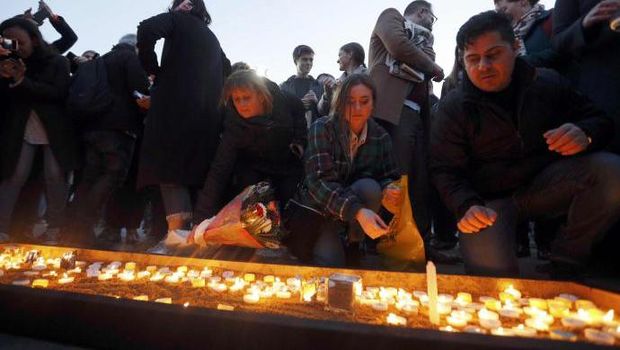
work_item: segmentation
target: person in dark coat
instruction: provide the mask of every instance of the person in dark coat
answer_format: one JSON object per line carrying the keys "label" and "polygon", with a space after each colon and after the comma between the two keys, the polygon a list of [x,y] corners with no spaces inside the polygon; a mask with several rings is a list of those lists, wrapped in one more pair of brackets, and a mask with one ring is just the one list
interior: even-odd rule
{"label": "person in dark coat", "polygon": [[[190,188],[202,186],[217,146],[221,117],[219,103],[226,72],[230,70],[218,40],[208,26],[211,20],[202,0],[175,0],[170,11],[145,20],[138,26],[138,45],[141,62],[147,73],[155,76],[154,85],[151,92],[151,106],[147,117],[139,167],[138,186],[157,185],[161,188],[170,229],[177,229],[190,224],[192,209]],[[160,66],[154,51],[155,42],[165,37],[164,46]]]}
{"label": "person in dark coat", "polygon": [[279,86],[282,90],[295,96],[301,100],[306,111],[306,120],[308,127],[315,120],[321,116],[318,110],[318,102],[323,93],[323,88],[319,82],[310,75],[314,60],[314,51],[308,45],[298,45],[293,52],[293,60],[298,72],[289,78]]}
{"label": "person in dark coat", "polygon": [[43,39],[36,25],[31,21],[21,18],[12,18],[0,24],[0,32],[3,37],[17,40],[20,44],[15,58],[2,60],[0,66],[2,96],[8,96],[11,101],[1,127],[0,146],[2,153],[0,168],[0,231],[4,236],[10,222],[14,206],[21,189],[28,177],[37,149],[42,149],[44,154],[44,168],[48,202],[48,229],[45,238],[51,244],[57,239],[62,223],[62,219],[66,204],[67,186],[64,175],[69,171],[75,169],[77,161],[75,136],[72,122],[65,112],[64,103],[68,90],[70,77],[67,61],[61,56],[55,53]]}
{"label": "person in dark coat", "polygon": [[203,188],[199,195],[193,217],[195,225],[217,214],[222,205],[222,201],[229,186],[230,180],[234,177],[233,193],[238,194],[246,187],[262,181],[269,181],[274,187],[276,198],[283,207],[293,195],[303,177],[302,156],[307,143],[307,130],[305,122],[303,105],[295,96],[282,92],[276,84],[264,78],[259,78],[253,70],[237,71],[229,77],[224,87],[223,98],[226,102],[226,114],[223,135]]}
{"label": "person in dark coat", "polygon": [[[54,13],[50,7],[43,1],[39,1],[39,11],[43,11],[48,14],[50,23],[57,33],[61,35],[60,38],[50,44],[50,46],[56,50],[58,54],[63,54],[69,50],[78,40],[78,36],[77,35],[63,17]],[[28,19],[34,20],[31,9],[25,11],[23,16]],[[37,25],[41,26],[44,22],[42,21]]]}
{"label": "person in dark coat", "polygon": [[575,66],[570,77],[578,89],[613,118],[615,122],[615,136],[610,146],[610,150],[620,155],[620,33],[612,31],[610,27],[610,20],[620,9],[620,0],[556,0],[553,18],[553,45],[559,53],[574,58]]}
{"label": "person in dark coat", "polygon": [[556,72],[546,69],[534,69],[517,56],[517,44],[510,22],[503,15],[490,11],[475,16],[462,26],[457,37],[458,48],[464,53],[465,74],[461,86],[451,92],[440,104],[432,125],[430,166],[433,180],[444,202],[457,218],[460,235],[460,245],[467,271],[474,274],[497,275],[518,274],[519,269],[514,247],[516,223],[532,218],[569,216],[552,244],[551,260],[557,272],[579,270],[589,259],[592,246],[620,216],[620,157],[602,151],[613,135],[613,122],[586,98],[571,88],[569,83]]}
{"label": "person in dark coat", "polygon": [[[136,50],[136,34],[129,34],[122,37],[110,52],[101,57],[105,63],[108,83],[112,97],[112,104],[109,110],[98,116],[84,119],[80,126],[80,132],[85,154],[85,163],[82,172],[82,178],[76,192],[73,206],[76,208],[77,215],[80,219],[71,231],[76,241],[90,243],[93,237],[92,228],[97,221],[102,210],[108,201],[123,184],[130,168],[138,134],[142,132],[143,116],[133,95],[136,91],[142,94],[147,94],[149,85],[148,78],[139,61]],[[118,231],[101,237],[110,240],[120,237]]]}

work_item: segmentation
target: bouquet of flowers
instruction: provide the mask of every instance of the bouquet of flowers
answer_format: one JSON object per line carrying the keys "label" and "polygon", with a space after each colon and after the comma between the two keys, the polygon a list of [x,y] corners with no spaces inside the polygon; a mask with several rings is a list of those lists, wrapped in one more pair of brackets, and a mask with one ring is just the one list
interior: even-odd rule
{"label": "bouquet of flowers", "polygon": [[214,218],[206,220],[197,227],[193,235],[188,238],[189,242],[201,245],[214,244],[220,244],[254,248],[260,249],[265,248],[275,249],[280,248],[282,241],[287,234],[281,223],[281,218],[277,203],[275,200],[273,186],[268,182],[261,182],[255,185],[249,186],[224,207]]}

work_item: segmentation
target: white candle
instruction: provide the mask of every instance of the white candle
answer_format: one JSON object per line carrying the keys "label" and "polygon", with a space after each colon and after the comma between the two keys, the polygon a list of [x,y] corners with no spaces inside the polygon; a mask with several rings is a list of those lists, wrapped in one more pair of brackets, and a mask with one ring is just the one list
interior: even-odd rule
{"label": "white candle", "polygon": [[446,294],[441,294],[439,295],[438,296],[438,302],[441,303],[448,304],[453,302],[454,298],[452,295]]}
{"label": "white candle", "polygon": [[542,310],[546,310],[547,308],[547,301],[543,299],[537,298],[530,298],[529,301],[529,305],[534,308],[537,308]]}
{"label": "white candle", "polygon": [[501,321],[499,321],[499,315],[494,312],[486,310],[488,309],[483,309],[478,312],[478,314],[479,322],[482,327],[488,329],[494,329],[500,327],[501,327]]}
{"label": "white candle", "polygon": [[291,297],[291,292],[282,290],[276,293],[276,298],[281,299],[290,299]]}
{"label": "white candle", "polygon": [[498,327],[499,328],[491,329],[491,333],[494,335],[499,336],[514,336],[515,334],[513,330],[511,329],[506,328]]}
{"label": "white candle", "polygon": [[158,282],[162,281],[165,277],[165,274],[162,273],[158,271],[159,272],[157,272],[151,276],[149,280],[153,282]]}
{"label": "white candle", "polygon": [[499,312],[499,313],[502,317],[511,318],[517,319],[520,318],[523,312],[521,309],[508,307],[503,307]]}
{"label": "white candle", "polygon": [[231,278],[234,277],[235,274],[234,271],[226,271],[222,273],[222,277],[225,279]]}
{"label": "white candle", "polygon": [[439,303],[437,305],[437,311],[439,315],[445,315],[450,314],[452,310],[452,306],[451,304]]}
{"label": "white candle", "polygon": [[152,274],[148,271],[140,271],[139,273],[138,271],[137,278],[140,279],[141,279],[149,277]]}
{"label": "white candle", "polygon": [[134,270],[127,270],[117,275],[118,278],[123,281],[127,282],[134,281],[135,279],[135,275],[133,271]]}
{"label": "white candle", "polygon": [[552,330],[550,333],[550,337],[551,339],[567,341],[577,341],[578,338],[577,335],[571,332],[560,330]]}
{"label": "white candle", "polygon": [[387,311],[388,309],[388,305],[386,302],[382,301],[377,301],[373,303],[372,302],[371,307],[376,311]]}
{"label": "white candle", "polygon": [[160,299],[156,299],[155,302],[160,303],[168,304],[172,304],[172,299],[170,298],[158,298]]}
{"label": "white candle", "polygon": [[33,281],[32,286],[32,287],[47,288],[49,284],[49,281],[46,279],[37,279]]}
{"label": "white candle", "polygon": [[620,326],[616,327],[610,327],[605,330],[610,334],[614,335],[617,339],[620,339]]}
{"label": "white candle", "polygon": [[208,285],[210,289],[216,292],[221,293],[225,292],[228,288],[227,288],[226,284],[222,283],[214,283]]}
{"label": "white candle", "polygon": [[615,341],[615,337],[612,335],[608,333],[600,331],[596,329],[589,328],[584,331],[584,332],[586,339],[594,343],[605,345],[614,345]]}
{"label": "white candle", "polygon": [[603,317],[603,324],[604,324],[609,327],[614,327],[618,325],[618,323],[614,320],[615,314],[614,310],[612,309],[611,308]]}
{"label": "white candle", "polygon": [[133,298],[133,300],[140,301],[148,301],[149,299],[148,295],[139,295],[141,296],[137,296]]}
{"label": "white candle", "polygon": [[440,331],[453,333],[458,332],[458,329],[455,328],[451,326],[447,326],[445,327],[440,327],[439,329]]}
{"label": "white candle", "polygon": [[200,273],[200,277],[205,278],[205,279],[212,276],[212,270],[208,268],[204,268]]}
{"label": "white candle", "polygon": [[580,329],[584,328],[587,324],[585,321],[577,317],[572,316],[561,318],[561,322],[563,326],[571,330]]}
{"label": "white candle", "polygon": [[403,317],[390,313],[387,317],[386,321],[387,321],[388,324],[396,326],[406,326],[407,324],[407,319]]}
{"label": "white candle", "polygon": [[515,335],[522,337],[535,337],[537,334],[537,330],[533,328],[527,327],[526,327],[522,324],[512,328],[512,332],[513,331]]}
{"label": "white candle", "polygon": [[521,298],[523,294],[512,285],[509,285],[504,291],[504,293],[511,295],[515,300],[517,300]]}
{"label": "white candle", "polygon": [[27,279],[23,279],[19,280],[16,280],[12,282],[13,285],[20,286],[29,286],[31,282]]}
{"label": "white candle", "polygon": [[463,318],[452,316],[454,315],[451,315],[446,318],[446,319],[449,325],[458,328],[462,328],[466,326],[467,324],[467,320]]}
{"label": "white candle", "polygon": [[244,280],[249,283],[253,282],[257,279],[256,278],[255,274],[251,273],[246,273],[244,276]]}
{"label": "white candle", "polygon": [[417,301],[403,301],[401,302],[397,302],[395,305],[396,309],[408,315],[414,314],[418,314],[419,304]]}
{"label": "white candle", "polygon": [[549,329],[549,324],[538,318],[530,318],[525,320],[525,325],[530,328],[533,328],[539,331],[548,331]]}
{"label": "white candle", "polygon": [[70,277],[65,274],[63,277],[58,280],[58,283],[63,285],[66,284],[72,283],[74,281],[74,277]]}
{"label": "white candle", "polygon": [[125,270],[130,271],[135,271],[136,267],[136,263],[134,262],[127,262],[125,265]]}
{"label": "white candle", "polygon": [[204,278],[197,277],[199,278],[191,278],[190,280],[193,288],[201,288],[205,287],[206,283]]}
{"label": "white candle", "polygon": [[489,299],[484,302],[485,307],[490,310],[495,311],[497,311],[501,309],[501,303],[499,300],[495,299]]}
{"label": "white candle", "polygon": [[470,325],[463,328],[463,332],[467,333],[480,334],[486,334],[486,330],[483,329],[479,327],[471,325]]}
{"label": "white candle", "polygon": [[427,291],[429,298],[429,319],[432,324],[436,325],[440,324],[439,314],[437,309],[438,305],[438,290],[437,281],[436,270],[435,266],[432,261],[428,261],[426,269],[427,276]]}
{"label": "white candle", "polygon": [[105,281],[109,280],[113,278],[113,275],[108,273],[100,273],[97,277],[99,281]]}
{"label": "white candle", "polygon": [[253,294],[245,294],[243,297],[243,301],[246,303],[251,304],[255,304],[259,302],[260,300],[260,295],[252,293]]}

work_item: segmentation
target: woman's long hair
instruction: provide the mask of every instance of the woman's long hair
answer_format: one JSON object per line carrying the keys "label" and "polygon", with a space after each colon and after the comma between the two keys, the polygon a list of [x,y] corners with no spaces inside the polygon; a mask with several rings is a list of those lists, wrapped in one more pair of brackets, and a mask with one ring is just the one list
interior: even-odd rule
{"label": "woman's long hair", "polygon": [[254,70],[241,70],[233,73],[228,77],[223,87],[222,102],[227,107],[232,104],[231,98],[233,90],[240,89],[248,89],[256,92],[263,103],[265,114],[270,114],[273,109],[273,102],[274,98],[267,86],[264,79],[258,76]]}
{"label": "woman's long hair", "polygon": [[9,28],[16,27],[25,31],[30,38],[33,44],[33,51],[31,56],[23,61],[27,63],[31,62],[31,63],[47,57],[55,53],[55,51],[44,39],[37,25],[31,20],[21,17],[13,17],[13,18],[6,20],[0,24],[0,34]]}
{"label": "woman's long hair", "polygon": [[352,42],[342,46],[340,49],[341,50],[349,54],[351,54],[352,59],[358,66],[360,65],[366,68],[365,59],[365,53],[364,49],[361,44],[360,44],[356,42]]}
{"label": "woman's long hair", "polygon": [[[189,13],[205,21],[207,25],[211,24],[212,19],[210,15],[207,10],[203,0],[191,0],[192,5],[192,9]],[[169,10],[172,11],[186,0],[174,0]]]}
{"label": "woman's long hair", "polygon": [[344,145],[348,145],[350,141],[350,129],[348,121],[345,118],[347,108],[350,108],[348,100],[352,88],[358,85],[363,85],[370,89],[372,93],[373,113],[376,100],[376,88],[370,77],[365,74],[352,74],[343,81],[336,90],[333,99],[329,116],[339,125],[341,135],[337,135],[342,139]]}

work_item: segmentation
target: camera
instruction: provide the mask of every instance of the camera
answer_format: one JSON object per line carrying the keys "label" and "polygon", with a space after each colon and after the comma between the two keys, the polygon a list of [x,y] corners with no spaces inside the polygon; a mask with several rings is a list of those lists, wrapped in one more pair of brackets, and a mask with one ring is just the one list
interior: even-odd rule
{"label": "camera", "polygon": [[8,39],[0,37],[0,45],[3,49],[13,51],[13,52],[17,51],[19,47],[18,42],[17,40]]}
{"label": "camera", "polygon": [[50,17],[52,14],[49,8],[45,2],[41,1],[40,2],[39,10],[34,14],[33,15],[33,20],[40,26],[42,25],[45,19]]}

